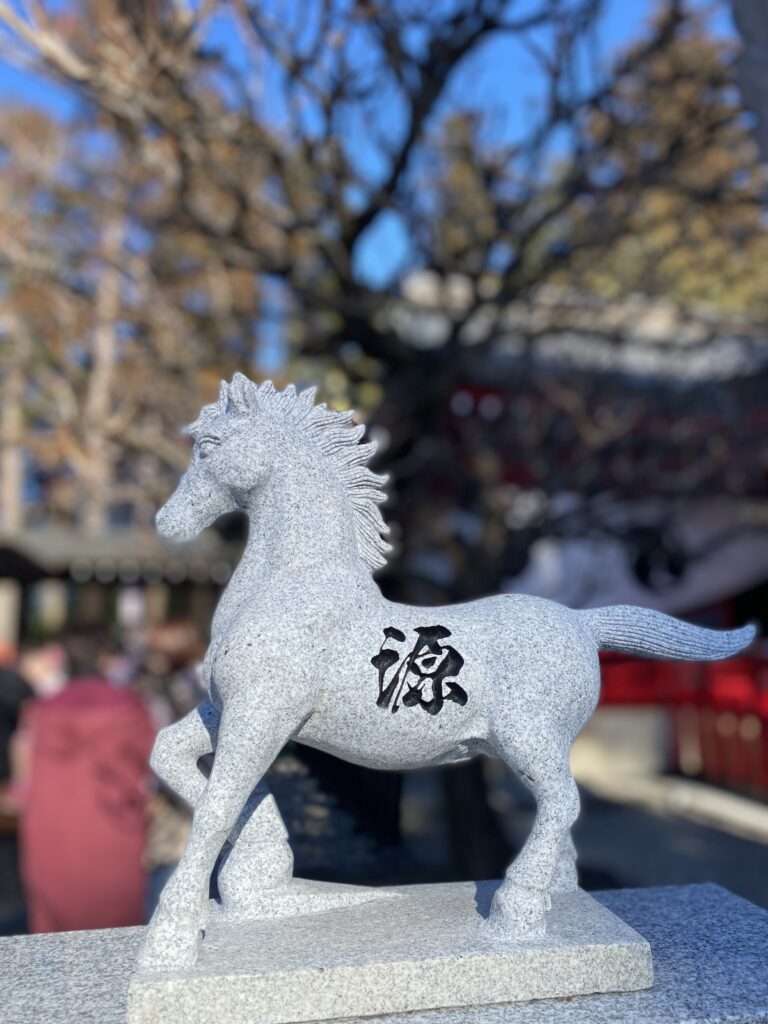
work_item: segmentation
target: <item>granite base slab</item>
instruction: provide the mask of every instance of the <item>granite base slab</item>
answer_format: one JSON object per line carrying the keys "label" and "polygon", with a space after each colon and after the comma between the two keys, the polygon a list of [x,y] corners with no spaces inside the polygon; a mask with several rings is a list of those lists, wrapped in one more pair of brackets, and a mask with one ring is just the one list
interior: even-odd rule
{"label": "granite base slab", "polygon": [[226,911],[215,901],[211,901],[211,920],[209,931],[219,929],[224,921],[239,922],[253,918],[266,919],[311,915],[397,897],[397,892],[391,889],[324,882],[293,877],[287,885],[264,891],[254,900],[253,908],[255,912],[241,913]]}
{"label": "granite base slab", "polygon": [[399,897],[285,919],[232,922],[213,916],[196,965],[183,973],[136,974],[131,982],[128,1004],[129,1024],[154,1024],[180,1019],[189,1024],[207,1024],[216,1017],[232,1024],[283,1024],[397,1013],[436,1008],[471,1006],[597,993],[634,991],[651,986],[653,977],[648,941],[583,891],[554,896],[545,937],[525,942],[499,941],[482,928],[497,882],[414,886],[388,890]]}
{"label": "granite base slab", "polygon": [[[735,1024],[766,1024],[768,1020],[768,911],[713,884],[656,888],[615,890],[593,894],[598,901],[644,935],[653,947],[654,987],[634,992],[585,995],[578,998],[497,1004],[481,1007],[428,1010],[348,1021],[344,1024],[481,1024]],[[0,938],[0,1024],[126,1024],[128,989],[143,931],[142,927]],[[173,1022],[184,1019],[174,1014]]]}

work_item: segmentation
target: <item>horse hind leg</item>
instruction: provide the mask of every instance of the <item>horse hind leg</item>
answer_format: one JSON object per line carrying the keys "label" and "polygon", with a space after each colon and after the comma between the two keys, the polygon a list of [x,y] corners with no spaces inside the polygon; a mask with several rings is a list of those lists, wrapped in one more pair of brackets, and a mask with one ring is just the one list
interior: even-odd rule
{"label": "horse hind leg", "polygon": [[510,766],[519,773],[536,797],[537,813],[532,829],[522,850],[506,871],[505,877],[493,898],[487,926],[495,936],[513,940],[539,937],[545,933],[545,914],[550,904],[550,893],[555,885],[558,892],[562,886],[575,887],[575,872],[571,850],[570,829],[578,816],[580,805],[578,791],[569,766],[569,742],[543,723],[541,728],[529,730],[526,737],[513,739],[497,735],[497,746],[501,755]]}

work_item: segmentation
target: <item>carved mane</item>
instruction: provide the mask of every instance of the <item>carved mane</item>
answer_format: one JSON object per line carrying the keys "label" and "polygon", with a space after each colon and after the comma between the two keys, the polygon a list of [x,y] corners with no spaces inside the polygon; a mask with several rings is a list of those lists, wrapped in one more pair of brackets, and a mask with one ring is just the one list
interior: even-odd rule
{"label": "carved mane", "polygon": [[255,418],[264,415],[280,419],[298,430],[327,460],[336,474],[351,505],[358,553],[372,571],[384,565],[391,546],[384,538],[390,531],[377,506],[387,499],[383,487],[389,478],[373,473],[366,465],[376,450],[376,442],[359,443],[365,431],[364,425],[351,426],[355,411],[336,412],[327,408],[325,403],[315,405],[316,388],[312,387],[298,393],[292,384],[279,392],[269,380],[258,386],[240,373],[235,373],[231,383],[221,382],[218,401],[203,407],[197,419],[184,430],[195,440],[219,416],[230,412]]}

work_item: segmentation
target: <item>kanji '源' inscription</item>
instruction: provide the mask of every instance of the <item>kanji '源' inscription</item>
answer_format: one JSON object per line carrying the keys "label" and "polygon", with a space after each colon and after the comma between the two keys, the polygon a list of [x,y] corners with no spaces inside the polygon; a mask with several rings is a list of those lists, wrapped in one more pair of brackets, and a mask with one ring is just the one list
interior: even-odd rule
{"label": "kanji '\u6e90' inscription", "polygon": [[395,713],[401,707],[420,707],[431,715],[438,715],[447,700],[465,706],[468,700],[467,692],[455,681],[464,664],[464,658],[454,647],[443,642],[452,633],[445,626],[435,625],[414,628],[417,638],[410,651],[403,653],[388,645],[406,643],[406,634],[392,625],[384,629],[385,638],[378,652],[370,661],[379,673],[379,690],[377,706]]}

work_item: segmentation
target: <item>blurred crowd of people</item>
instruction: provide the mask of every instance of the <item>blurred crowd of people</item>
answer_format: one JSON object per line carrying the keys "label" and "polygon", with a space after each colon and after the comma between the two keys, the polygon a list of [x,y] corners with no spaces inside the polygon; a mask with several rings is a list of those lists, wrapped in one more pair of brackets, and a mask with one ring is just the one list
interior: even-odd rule
{"label": "blurred crowd of people", "polygon": [[59,639],[7,651],[0,661],[0,934],[31,933],[136,925],[146,922],[184,847],[190,826],[190,810],[153,778],[147,763],[156,732],[191,711],[204,697],[198,668],[204,647],[195,626],[188,621],[171,621],[143,635],[119,638],[99,627],[72,628]]}

